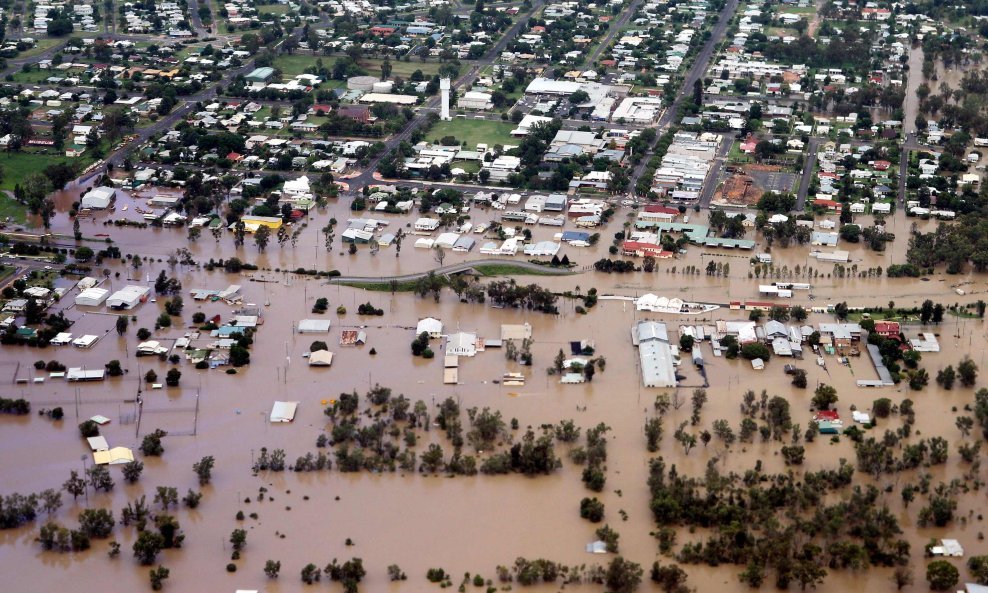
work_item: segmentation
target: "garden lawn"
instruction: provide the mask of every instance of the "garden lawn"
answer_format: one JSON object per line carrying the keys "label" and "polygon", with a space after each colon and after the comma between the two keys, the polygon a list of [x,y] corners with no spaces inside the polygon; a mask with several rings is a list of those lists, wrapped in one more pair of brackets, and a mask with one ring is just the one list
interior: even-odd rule
{"label": "garden lawn", "polygon": [[516,127],[513,123],[465,118],[455,118],[451,121],[441,121],[436,123],[429,132],[428,137],[429,141],[436,141],[447,136],[452,136],[462,143],[466,141],[467,149],[474,149],[478,143],[484,143],[493,148],[494,144],[507,145],[516,145],[520,142],[511,136],[510,132]]}

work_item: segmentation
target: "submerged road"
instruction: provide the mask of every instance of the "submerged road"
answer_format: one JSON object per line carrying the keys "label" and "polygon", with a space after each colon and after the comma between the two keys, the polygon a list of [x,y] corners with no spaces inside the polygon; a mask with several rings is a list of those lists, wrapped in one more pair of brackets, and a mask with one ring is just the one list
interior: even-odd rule
{"label": "submerged road", "polygon": [[562,269],[539,265],[524,261],[517,261],[502,259],[481,259],[462,262],[439,267],[432,270],[397,276],[370,277],[348,276],[340,276],[329,279],[327,284],[357,283],[385,283],[393,281],[402,282],[414,281],[426,277],[430,274],[441,275],[457,274],[467,272],[475,272],[475,266],[494,265],[501,266],[505,265],[530,271],[538,275],[570,275],[576,273],[568,269]]}

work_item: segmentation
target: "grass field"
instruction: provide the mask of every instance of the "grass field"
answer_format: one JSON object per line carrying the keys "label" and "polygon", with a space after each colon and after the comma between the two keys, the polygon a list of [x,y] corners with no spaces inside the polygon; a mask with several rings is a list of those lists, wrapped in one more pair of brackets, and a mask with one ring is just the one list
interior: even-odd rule
{"label": "grass field", "polygon": [[21,58],[32,57],[42,53],[48,49],[62,42],[67,40],[67,38],[45,38],[41,39],[37,39],[35,47],[33,47],[21,53],[16,57]]}
{"label": "grass field", "polygon": [[0,221],[6,221],[8,218],[14,222],[21,224],[25,223],[27,214],[26,207],[4,193],[0,193]]}
{"label": "grass field", "polygon": [[25,84],[36,84],[44,81],[53,76],[62,77],[66,75],[48,70],[34,69],[28,72],[26,72],[19,70],[12,74],[13,82]]}
{"label": "grass field", "polygon": [[501,276],[524,275],[546,276],[555,275],[565,275],[571,273],[566,268],[548,268],[544,271],[536,271],[513,264],[507,263],[505,264],[483,264],[474,266],[475,271],[484,276]]}
{"label": "grass field", "polygon": [[[273,66],[281,70],[284,78],[291,78],[299,74],[304,73],[307,68],[316,66],[317,61],[321,59],[325,68],[331,70],[338,58],[331,56],[316,56],[309,54],[296,54],[290,55],[285,54],[277,56]],[[407,62],[396,60],[391,60],[392,70],[391,76],[407,79],[417,70],[421,70],[424,76],[429,77],[439,72],[440,63],[413,61]],[[383,59],[374,59],[364,58],[357,61],[360,67],[364,69],[367,75],[380,77]],[[342,85],[345,81],[330,81]]]}
{"label": "grass field", "polygon": [[789,6],[784,7],[780,7],[779,10],[780,13],[786,13],[797,14],[810,15],[814,14],[818,11],[815,6],[798,7]]}
{"label": "grass field", "polygon": [[468,148],[475,148],[478,143],[485,143],[492,148],[495,144],[508,145],[517,145],[518,141],[509,134],[515,127],[513,123],[462,118],[455,118],[451,121],[445,122],[438,122],[433,126],[428,135],[429,141],[435,141],[447,136],[452,136],[461,142],[466,142]]}
{"label": "grass field", "polygon": [[271,5],[267,5],[261,6],[257,8],[258,14],[262,15],[269,14],[275,14],[280,15],[288,13],[288,6],[280,4],[273,4]]}
{"label": "grass field", "polygon": [[0,179],[0,190],[12,190],[16,184],[20,184],[31,174],[40,172],[49,165],[57,163],[78,163],[84,167],[93,161],[88,159],[66,157],[62,155],[31,152],[2,152],[0,156],[0,167],[3,171],[2,179]]}
{"label": "grass field", "polygon": [[405,282],[398,282],[393,288],[390,282],[344,282],[338,283],[344,286],[377,292],[390,292],[394,289],[395,292],[410,292],[414,290],[416,283],[415,281],[407,281]]}

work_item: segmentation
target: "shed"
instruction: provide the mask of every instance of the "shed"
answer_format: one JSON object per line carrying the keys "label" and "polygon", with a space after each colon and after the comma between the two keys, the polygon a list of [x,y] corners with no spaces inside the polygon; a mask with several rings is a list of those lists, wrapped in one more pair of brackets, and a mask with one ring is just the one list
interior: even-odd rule
{"label": "shed", "polygon": [[100,306],[108,297],[109,291],[105,289],[96,287],[92,287],[84,290],[75,297],[75,304],[78,306]]}
{"label": "shed", "polygon": [[87,441],[92,451],[105,451],[110,449],[110,448],[104,436],[97,436],[93,437],[88,437]]}
{"label": "shed", "polygon": [[416,337],[426,332],[430,338],[437,338],[441,337],[443,329],[443,325],[440,320],[432,317],[422,318],[417,324],[416,329]]}
{"label": "shed", "polygon": [[299,402],[275,401],[270,414],[270,423],[288,423],[294,420]]}
{"label": "shed", "polygon": [[303,319],[299,321],[297,329],[299,333],[328,333],[331,326],[331,320],[327,319]]}
{"label": "shed", "polygon": [[92,189],[83,196],[80,203],[81,208],[100,209],[104,209],[108,208],[116,193],[115,189],[109,187],[101,186]]}
{"label": "shed", "polygon": [[765,362],[760,358],[756,358],[751,361],[751,365],[754,370],[764,370],[765,366]]}
{"label": "shed", "polygon": [[106,372],[102,369],[85,369],[76,367],[67,369],[66,377],[67,381],[72,382],[102,381]]}
{"label": "shed", "polygon": [[333,353],[326,350],[318,350],[310,353],[309,355],[308,362],[309,366],[323,366],[327,367],[331,365],[334,357]]}
{"label": "shed", "polygon": [[149,288],[145,286],[129,285],[112,294],[106,301],[107,306],[113,309],[132,309],[142,302],[145,302],[150,292]]}
{"label": "shed", "polygon": [[125,447],[115,447],[109,450],[97,451],[93,453],[94,463],[98,465],[117,465],[129,463],[134,461],[134,456],[132,451]]}

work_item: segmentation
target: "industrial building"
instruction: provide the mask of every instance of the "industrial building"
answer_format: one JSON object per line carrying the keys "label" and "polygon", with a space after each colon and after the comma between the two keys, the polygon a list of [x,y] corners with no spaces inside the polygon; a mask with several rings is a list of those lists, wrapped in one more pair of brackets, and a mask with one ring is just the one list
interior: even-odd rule
{"label": "industrial building", "polygon": [[639,348],[640,364],[644,387],[663,388],[676,387],[677,382],[673,352],[668,336],[666,325],[660,322],[642,320],[632,327],[632,341]]}
{"label": "industrial building", "polygon": [[112,294],[106,301],[107,306],[113,309],[132,309],[141,303],[146,301],[151,289],[145,286],[129,285]]}
{"label": "industrial building", "polygon": [[96,287],[91,287],[79,293],[75,299],[75,304],[78,306],[100,306],[107,298],[109,294],[108,290]]}
{"label": "industrial building", "polygon": [[115,189],[109,187],[101,186],[92,189],[81,198],[81,208],[86,209],[105,209],[109,207],[116,194]]}
{"label": "industrial building", "polygon": [[271,80],[274,75],[274,69],[271,67],[261,67],[255,69],[245,76],[245,78],[248,82],[265,83]]}

